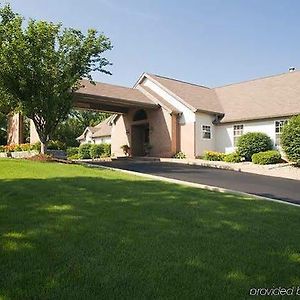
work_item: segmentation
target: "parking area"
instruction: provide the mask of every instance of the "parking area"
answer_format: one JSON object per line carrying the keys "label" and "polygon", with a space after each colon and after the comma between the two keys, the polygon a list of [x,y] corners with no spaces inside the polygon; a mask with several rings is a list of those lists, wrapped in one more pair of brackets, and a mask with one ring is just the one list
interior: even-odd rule
{"label": "parking area", "polygon": [[138,162],[127,160],[122,161],[94,162],[92,163],[95,164],[143,173],[181,180],[196,183],[219,187],[229,189],[261,196],[285,201],[297,204],[300,204],[300,182],[296,180],[267,176],[253,174],[242,172],[210,168],[199,166],[173,163],[151,162]]}

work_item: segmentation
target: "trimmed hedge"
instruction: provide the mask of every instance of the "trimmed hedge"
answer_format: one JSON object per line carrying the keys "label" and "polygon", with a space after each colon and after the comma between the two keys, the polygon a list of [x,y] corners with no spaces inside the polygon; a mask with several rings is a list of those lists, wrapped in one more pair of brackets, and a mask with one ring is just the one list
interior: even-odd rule
{"label": "trimmed hedge", "polygon": [[252,162],[255,164],[265,165],[268,164],[275,164],[281,162],[281,155],[278,151],[274,150],[270,150],[270,151],[261,152],[253,154],[252,157]]}
{"label": "trimmed hedge", "polygon": [[287,124],[284,125],[283,130],[281,136],[281,141],[282,147],[287,156],[288,159],[293,162],[300,164],[300,115],[297,116],[293,117],[292,117]]}
{"label": "trimmed hedge", "polygon": [[267,135],[263,133],[259,132],[250,132],[243,135],[238,139],[237,143],[238,153],[248,161],[250,161],[252,157],[253,154],[270,150],[272,150],[273,146],[273,144],[271,138]]}
{"label": "trimmed hedge", "polygon": [[225,155],[224,160],[226,162],[234,163],[238,163],[242,161],[242,158],[239,153],[235,152],[228,154]]}
{"label": "trimmed hedge", "polygon": [[90,151],[92,144],[83,144],[79,146],[78,154],[80,159],[89,159],[91,158],[90,153]]}
{"label": "trimmed hedge", "polygon": [[70,157],[76,155],[78,155],[79,149],[79,147],[68,147],[66,153],[67,151],[67,156]]}
{"label": "trimmed hedge", "polygon": [[103,147],[103,156],[106,157],[110,157],[111,155],[111,144],[104,143],[103,145],[102,143]]}
{"label": "trimmed hedge", "polygon": [[91,158],[95,158],[106,157],[110,157],[111,153],[111,144],[108,144],[104,143],[102,144],[93,144],[90,149],[90,154]]}
{"label": "trimmed hedge", "polygon": [[104,152],[104,149],[103,144],[93,144],[92,146],[91,144],[90,151],[90,157],[94,159],[96,158],[100,158]]}
{"label": "trimmed hedge", "polygon": [[205,160],[214,161],[223,161],[225,157],[225,153],[218,152],[212,151],[205,151],[203,159]]}

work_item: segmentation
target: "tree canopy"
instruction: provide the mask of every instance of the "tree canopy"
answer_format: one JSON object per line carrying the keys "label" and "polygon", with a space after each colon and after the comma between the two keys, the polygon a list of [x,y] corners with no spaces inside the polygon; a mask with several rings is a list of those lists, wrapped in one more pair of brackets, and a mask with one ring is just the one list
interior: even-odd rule
{"label": "tree canopy", "polygon": [[12,10],[10,6],[6,5],[0,9],[0,94],[6,95],[2,99],[6,107],[19,110],[26,116],[33,120],[40,138],[42,145],[46,146],[58,125],[67,118],[73,105],[73,94],[80,86],[80,79],[86,78],[92,81],[91,72],[96,71],[111,74],[106,68],[110,63],[106,58],[102,56],[103,52],[112,48],[110,40],[103,34],[99,34],[95,29],[89,29],[86,35],[79,30],[71,28],[63,28],[61,24],[55,24],[51,22],[39,21],[31,19],[25,24],[23,18]]}
{"label": "tree canopy", "polygon": [[57,140],[63,143],[68,147],[73,146],[78,146],[79,144],[76,139],[78,137],[82,134],[86,127],[90,126],[94,126],[98,124],[105,119],[111,114],[107,113],[95,112],[90,111],[72,110],[67,119],[63,123],[59,124],[52,137],[53,140]]}

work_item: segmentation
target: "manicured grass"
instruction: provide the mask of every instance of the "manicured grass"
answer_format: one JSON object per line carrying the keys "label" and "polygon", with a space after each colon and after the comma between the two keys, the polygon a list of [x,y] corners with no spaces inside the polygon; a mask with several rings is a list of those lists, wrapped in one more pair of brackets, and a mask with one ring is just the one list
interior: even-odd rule
{"label": "manicured grass", "polygon": [[296,286],[300,284],[300,208],[259,200],[189,188],[182,186],[152,181],[107,170],[91,169],[80,166],[1,159],[0,164],[0,299],[234,299],[247,299],[250,287]]}

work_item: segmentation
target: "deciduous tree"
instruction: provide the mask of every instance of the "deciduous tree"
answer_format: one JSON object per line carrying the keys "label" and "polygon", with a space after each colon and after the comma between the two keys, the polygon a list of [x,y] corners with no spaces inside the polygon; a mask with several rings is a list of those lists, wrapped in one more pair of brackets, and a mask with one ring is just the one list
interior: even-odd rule
{"label": "deciduous tree", "polygon": [[11,6],[7,5],[0,9],[0,90],[7,94],[6,105],[17,109],[34,122],[42,144],[41,151],[44,152],[50,139],[58,125],[67,118],[73,105],[73,94],[80,86],[80,80],[86,78],[92,81],[91,71],[97,71],[110,74],[106,67],[111,63],[103,56],[103,52],[112,48],[110,40],[104,34],[99,34],[93,29],[88,30],[86,35],[79,30],[71,28],[63,28],[61,24],[55,24],[51,22],[30,20],[24,25],[24,19],[18,14],[12,11]]}

